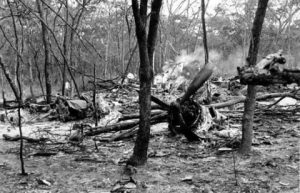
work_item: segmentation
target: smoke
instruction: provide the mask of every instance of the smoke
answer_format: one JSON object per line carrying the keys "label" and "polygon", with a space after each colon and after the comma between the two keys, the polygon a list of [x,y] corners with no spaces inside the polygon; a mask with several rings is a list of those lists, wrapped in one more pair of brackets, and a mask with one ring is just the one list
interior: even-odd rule
{"label": "smoke", "polygon": [[[205,54],[203,48],[198,48],[193,52],[188,54],[185,50],[181,51],[180,55],[175,58],[175,61],[169,61],[165,63],[162,70],[163,72],[155,76],[154,80],[154,84],[162,84],[167,89],[171,91],[178,88],[183,86],[185,88],[193,79],[199,71],[203,66],[205,62]],[[213,76],[220,76],[224,77],[237,75],[237,66],[243,66],[245,61],[242,49],[236,49],[225,59],[222,53],[216,50],[209,50],[209,62],[213,64],[215,68]]]}
{"label": "smoke", "polygon": [[239,48],[235,50],[231,52],[231,53],[225,60],[222,56],[218,62],[215,62],[216,68],[217,66],[217,72],[216,70],[215,75],[226,77],[227,76],[232,76],[237,75],[237,67],[245,65],[245,57],[241,48]]}
{"label": "smoke", "polygon": [[[204,65],[204,61],[205,55],[203,48],[198,48],[193,52],[188,54],[185,50],[181,51],[180,55],[175,58],[175,61],[169,61],[163,66],[162,73],[155,76],[154,80],[154,84],[163,84],[167,90],[177,89],[181,85],[185,85],[191,81],[203,66]],[[210,61],[214,63],[220,60],[221,56],[217,51],[211,50],[210,53],[212,60]]]}

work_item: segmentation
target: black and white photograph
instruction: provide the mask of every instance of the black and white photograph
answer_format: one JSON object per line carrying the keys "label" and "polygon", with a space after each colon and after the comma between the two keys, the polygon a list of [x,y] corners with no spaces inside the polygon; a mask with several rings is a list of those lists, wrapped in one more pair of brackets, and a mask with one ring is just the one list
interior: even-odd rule
{"label": "black and white photograph", "polygon": [[0,0],[0,193],[300,193],[300,0]]}

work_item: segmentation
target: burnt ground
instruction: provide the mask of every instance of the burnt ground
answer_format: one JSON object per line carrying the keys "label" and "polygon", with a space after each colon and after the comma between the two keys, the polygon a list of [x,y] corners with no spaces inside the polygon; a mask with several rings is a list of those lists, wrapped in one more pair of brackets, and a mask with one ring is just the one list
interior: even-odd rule
{"label": "burnt ground", "polygon": [[[108,142],[103,140],[109,138],[113,133],[105,133],[95,137],[85,138],[82,144],[69,143],[67,139],[70,137],[71,129],[76,122],[63,123],[58,121],[35,121],[37,117],[44,116],[39,114],[30,114],[24,110],[22,115],[25,119],[23,126],[24,136],[35,137],[49,137],[52,141],[46,144],[32,144],[25,141],[24,154],[27,176],[20,176],[19,141],[12,142],[3,140],[2,134],[17,135],[19,130],[11,124],[0,122],[0,192],[38,192],[92,192],[97,193],[113,192],[131,192],[168,193],[201,192],[205,193],[232,192],[277,192],[290,193],[299,192],[299,174],[300,152],[299,147],[300,125],[299,106],[270,106],[274,101],[265,103],[259,101],[254,119],[254,127],[253,150],[250,156],[241,156],[235,150],[238,146],[241,130],[242,104],[235,106],[232,110],[221,109],[223,114],[228,117],[222,128],[216,128],[211,130],[203,136],[206,140],[190,143],[182,136],[170,137],[166,123],[151,126],[151,138],[148,153],[148,163],[144,166],[131,169],[132,175],[130,179],[125,170],[125,162],[132,154],[134,143],[133,137],[119,141]],[[110,95],[104,100],[117,101],[122,104],[120,111],[124,114],[138,112],[137,95],[136,94]],[[174,96],[169,95],[162,97],[166,101],[174,101]],[[42,152],[54,152],[54,155],[47,156],[38,154]],[[81,122],[92,123],[88,119]],[[93,139],[97,140],[97,150]],[[229,100],[225,97],[223,101]]]}
{"label": "burnt ground", "polygon": [[[260,192],[299,192],[299,137],[300,131],[299,122],[282,118],[277,115],[260,115],[256,116],[254,128],[254,141],[252,154],[248,156],[241,156],[234,152],[227,151],[221,152],[217,148],[224,147],[231,139],[214,139],[209,142],[189,143],[182,137],[169,137],[165,125],[158,126],[160,130],[152,134],[149,150],[148,163],[142,167],[138,167],[132,177],[133,183],[127,184],[128,192],[181,192]],[[109,192],[117,187],[117,183],[125,180],[124,169],[125,161],[131,156],[134,143],[133,138],[116,142],[98,142],[98,152],[90,139],[84,139],[84,147],[72,152],[60,152],[56,155],[47,157],[39,156],[33,156],[36,150],[35,145],[25,143],[25,164],[27,176],[20,176],[20,162],[18,154],[19,142],[10,142],[0,139],[0,192]],[[66,127],[66,124],[57,122],[44,122],[37,125],[33,124],[25,126],[25,130],[35,127],[56,128]],[[0,126],[1,134],[13,129],[5,125]]]}

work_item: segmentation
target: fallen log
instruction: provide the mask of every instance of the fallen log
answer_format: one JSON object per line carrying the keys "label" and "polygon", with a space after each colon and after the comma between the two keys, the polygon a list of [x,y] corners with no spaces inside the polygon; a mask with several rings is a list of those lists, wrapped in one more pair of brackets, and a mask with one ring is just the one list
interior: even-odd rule
{"label": "fallen log", "polygon": [[170,105],[166,103],[154,96],[151,96],[151,101],[152,101],[160,106],[161,106],[162,109],[167,110],[170,108]]}
{"label": "fallen log", "polygon": [[[122,132],[121,133],[110,138],[108,141],[112,141],[121,140],[125,138],[128,138],[134,135],[138,132],[138,125],[137,125],[132,128],[126,131]],[[161,113],[152,117],[151,124],[155,124],[160,122],[161,121],[157,121],[161,118],[162,115],[161,114],[164,114],[165,116],[165,113]]]}
{"label": "fallen log", "polygon": [[300,85],[300,69],[288,69],[283,67],[286,61],[282,54],[282,50],[278,51],[280,52],[274,54],[270,54],[261,60],[255,67],[247,65],[242,67],[237,68],[241,83],[247,85],[259,85],[266,86],[276,84],[285,84],[283,85],[295,83]]}
{"label": "fallen log", "polygon": [[105,126],[107,127],[101,126],[92,128],[88,131],[84,133],[84,136],[93,136],[98,135],[104,133],[115,131],[126,130],[131,128],[137,125],[138,125],[139,121],[131,121],[133,122],[122,123],[118,123],[113,125]]}
{"label": "fallen log", "polygon": [[137,125],[132,128],[123,132],[122,132],[119,134],[110,138],[111,139],[108,139],[109,142],[114,141],[120,140],[131,137],[132,136],[136,134],[139,128],[139,125]]}
{"label": "fallen log", "polygon": [[[139,120],[137,120],[135,121],[123,123],[118,123],[113,125],[103,126],[93,127],[95,128],[91,128],[83,134],[85,135],[83,136],[93,136],[108,132],[125,130],[129,129],[139,124]],[[165,112],[161,113],[161,114],[151,117],[151,124],[153,124],[166,121],[167,117],[167,113]]]}
{"label": "fallen log", "polygon": [[[139,113],[136,113],[132,114],[126,114],[121,116],[123,117],[119,118],[118,122],[119,121],[121,121],[133,119],[139,119],[140,115]],[[151,111],[151,116],[154,116],[162,113],[164,111],[158,110],[154,110],[156,111]]]}
{"label": "fallen log", "polygon": [[[47,141],[48,140],[50,139],[46,138],[41,138],[37,139],[24,136],[23,135],[23,139],[27,141],[29,143],[42,143]],[[17,141],[21,139],[22,138],[18,135],[14,136],[10,136],[6,134],[3,134],[3,136],[4,140],[9,141]]]}
{"label": "fallen log", "polygon": [[[300,97],[298,93],[297,95],[297,92],[287,92],[283,93],[274,93],[262,95],[257,97],[256,100],[259,101],[260,101],[272,98],[283,97],[290,97],[295,99],[300,100]],[[240,103],[244,102],[246,99],[246,97],[244,96],[240,96],[239,98],[224,102],[220,103],[212,104],[208,105],[209,107],[213,107],[217,109],[220,108],[222,108],[234,105]]]}
{"label": "fallen log", "polygon": [[283,85],[295,83],[299,85],[300,85],[300,70],[296,69],[284,69],[281,71],[273,71],[268,74],[257,74],[254,69],[240,69],[239,67],[238,71],[240,78],[241,83],[247,85],[259,85],[266,86],[276,84],[283,84]]}
{"label": "fallen log", "polygon": [[39,152],[33,153],[27,156],[32,157],[30,156],[38,157],[48,157],[53,156],[58,154],[58,152],[44,152],[43,151]]}

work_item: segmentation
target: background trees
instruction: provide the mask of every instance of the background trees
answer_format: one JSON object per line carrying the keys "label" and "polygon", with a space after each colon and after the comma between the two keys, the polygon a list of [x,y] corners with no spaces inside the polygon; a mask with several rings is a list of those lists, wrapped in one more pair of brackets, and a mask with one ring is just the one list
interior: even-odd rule
{"label": "background trees", "polygon": [[[0,51],[15,84],[17,87],[16,76],[17,60],[19,60],[22,83],[26,85],[32,84],[33,92],[40,95],[44,89],[49,94],[63,91],[63,80],[70,80],[73,84],[74,91],[86,88],[89,78],[93,73],[93,66],[96,65],[96,73],[100,79],[108,79],[122,76],[129,71],[138,75],[139,58],[136,47],[137,43],[131,1],[117,0],[38,0],[43,7],[44,19],[42,18],[36,5],[36,0],[9,0],[0,2]],[[218,63],[220,71],[235,74],[235,66],[242,65],[247,54],[249,45],[251,28],[257,1],[247,0],[242,1],[236,0],[222,1],[217,4],[211,1],[207,2],[206,22],[209,50],[213,50],[221,56]],[[169,0],[163,3],[158,31],[157,47],[153,55],[153,66],[154,74],[159,73],[165,62],[174,59],[183,49],[189,54],[202,45],[202,34],[200,5],[199,1]],[[300,37],[299,33],[300,23],[300,2],[296,0],[276,0],[269,3],[265,19],[260,45],[259,56],[263,56],[280,48],[284,50],[288,56],[288,64],[294,67],[299,66],[299,43]],[[42,36],[42,22],[48,32],[48,36],[45,40],[49,45],[49,65],[45,66],[45,59],[44,44]],[[48,76],[44,69],[48,69],[51,88],[45,84]],[[1,72],[1,85],[9,85]],[[24,87],[25,98],[31,93]]]}

